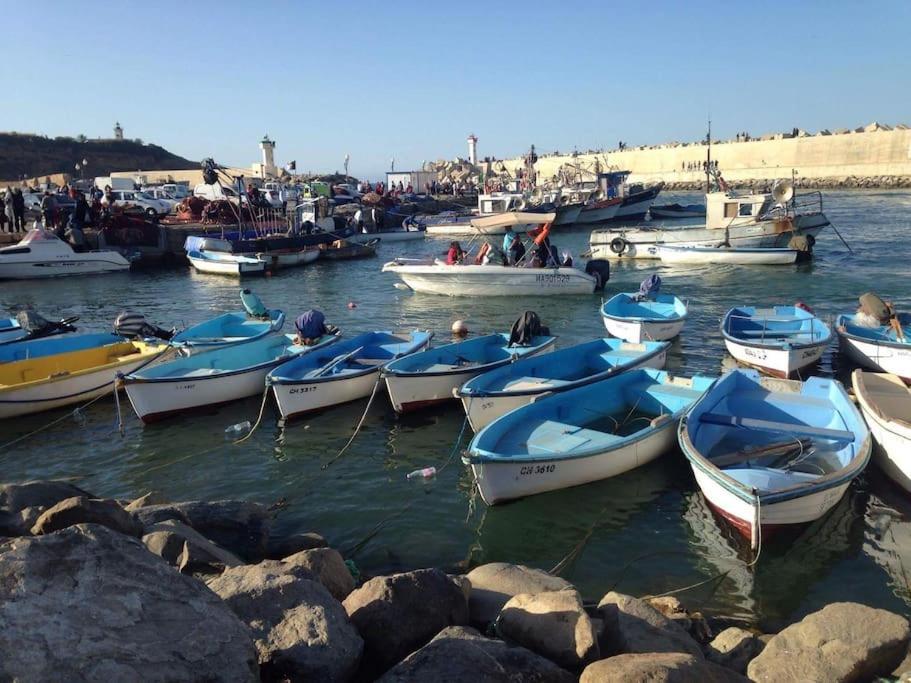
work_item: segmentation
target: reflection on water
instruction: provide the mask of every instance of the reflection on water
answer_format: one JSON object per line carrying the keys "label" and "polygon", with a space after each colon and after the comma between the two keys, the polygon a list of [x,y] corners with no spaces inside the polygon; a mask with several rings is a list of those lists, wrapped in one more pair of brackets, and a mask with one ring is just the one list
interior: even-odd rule
{"label": "reflection on water", "polygon": [[[679,596],[693,606],[774,627],[834,599],[850,599],[909,613],[906,573],[911,563],[911,505],[875,469],[856,482],[834,511],[812,526],[765,545],[756,568],[745,543],[709,511],[680,452],[674,451],[644,467],[607,481],[489,508],[473,496],[470,475],[452,448],[465,421],[456,404],[398,420],[381,393],[369,411],[357,439],[343,457],[333,460],[365,410],[365,402],[342,406],[281,428],[272,405],[267,405],[262,427],[240,447],[224,439],[225,426],[256,418],[260,397],[143,428],[131,415],[120,438],[112,400],[96,403],[78,420],[70,418],[0,452],[3,479],[70,478],[99,495],[129,498],[153,489],[172,499],[240,497],[271,504],[281,501],[274,525],[279,533],[318,530],[369,574],[430,565],[458,568],[489,561],[515,561],[549,569],[562,562],[563,574],[594,601],[613,588],[635,594],[657,594],[727,573],[723,578]],[[825,320],[854,307],[858,294],[875,288],[904,308],[911,308],[911,286],[895,274],[907,271],[911,193],[862,193],[826,192],[826,212],[855,250],[851,255],[831,232],[821,235],[814,264],[774,268],[726,267],[668,268],[652,262],[615,262],[606,294],[636,290],[643,277],[658,271],[666,289],[689,301],[691,313],[682,336],[671,345],[667,365],[674,373],[720,373],[725,353],[718,327],[722,314],[732,305],[808,302]],[[444,251],[446,239],[429,239],[421,244],[381,245],[378,259],[317,264],[249,282],[266,303],[293,316],[314,305],[349,335],[370,329],[429,328],[444,343],[452,320],[463,318],[474,332],[506,331],[522,310],[535,309],[564,346],[604,335],[596,297],[454,298],[416,295],[394,289],[395,277],[378,272],[384,261],[396,255],[419,256]],[[159,324],[181,326],[238,307],[238,282],[180,269],[31,283],[3,283],[0,305],[30,304],[50,317],[80,316],[85,330],[105,330],[120,310],[129,307]],[[61,411],[0,424],[2,443],[40,428],[66,413]],[[587,250],[588,230],[556,233],[554,243],[577,254]],[[845,378],[849,371],[832,347],[813,372]],[[442,471],[432,480],[407,481],[406,473],[432,464]],[[896,511],[888,529],[880,533],[883,508]],[[682,194],[666,198],[688,203],[699,197]]]}

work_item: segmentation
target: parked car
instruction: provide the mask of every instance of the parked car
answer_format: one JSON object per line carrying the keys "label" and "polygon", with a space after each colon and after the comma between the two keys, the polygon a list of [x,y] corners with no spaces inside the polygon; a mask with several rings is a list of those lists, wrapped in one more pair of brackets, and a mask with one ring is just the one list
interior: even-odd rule
{"label": "parked car", "polygon": [[[195,186],[193,195],[210,201],[227,200],[235,204],[239,203],[237,192],[233,188],[222,185],[218,183],[210,185],[203,183]],[[247,199],[244,199],[245,204]]]}
{"label": "parked car", "polygon": [[128,206],[136,206],[142,208],[151,219],[166,215],[171,211],[171,205],[165,202],[140,191],[113,190],[112,192],[115,206],[127,207]]}
{"label": "parked car", "polygon": [[171,195],[175,199],[179,201],[191,195],[190,189],[187,185],[180,183],[166,183],[161,186],[161,189]]}
{"label": "parked car", "polygon": [[162,188],[157,187],[142,188],[142,193],[150,196],[153,198],[166,203],[169,205],[171,211],[180,203],[179,200],[174,197]]}

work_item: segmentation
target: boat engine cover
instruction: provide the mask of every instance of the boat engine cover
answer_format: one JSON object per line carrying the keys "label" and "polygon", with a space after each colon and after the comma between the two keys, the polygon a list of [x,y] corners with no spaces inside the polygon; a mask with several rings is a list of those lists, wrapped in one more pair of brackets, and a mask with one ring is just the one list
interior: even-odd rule
{"label": "boat engine cover", "polygon": [[603,290],[610,277],[610,264],[608,260],[604,259],[592,259],[586,263],[585,270],[586,274],[594,276],[597,281],[595,291]]}

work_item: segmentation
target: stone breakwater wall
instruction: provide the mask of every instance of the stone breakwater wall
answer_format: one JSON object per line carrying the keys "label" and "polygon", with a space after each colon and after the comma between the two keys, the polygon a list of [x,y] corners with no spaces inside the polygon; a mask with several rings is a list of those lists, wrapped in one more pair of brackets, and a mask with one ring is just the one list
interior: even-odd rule
{"label": "stone breakwater wall", "polygon": [[765,634],[691,611],[674,597],[639,598],[615,592],[587,602],[568,581],[538,569],[506,563],[485,564],[459,576],[434,568],[366,578],[319,534],[273,535],[271,509],[254,503],[233,500],[168,503],[150,493],[134,501],[101,499],[67,482],[41,481],[0,487],[0,680],[287,681],[472,681],[598,683],[612,681],[856,681],[903,674],[911,668],[908,650],[911,629],[905,617],[856,603],[833,603],[774,634]]}
{"label": "stone breakwater wall", "polygon": [[[798,182],[805,187],[911,187],[911,129],[898,129],[751,141],[712,143],[711,154],[726,180],[733,185],[746,186],[791,177],[792,169],[796,171]],[[700,188],[704,182],[702,164],[706,159],[706,146],[703,142],[630,149],[593,154],[541,156],[536,164],[538,175],[546,179],[557,175],[561,167],[568,170],[573,166],[588,170],[594,169],[597,162],[602,170],[619,169],[632,171],[631,182],[655,183],[662,182],[678,188]],[[522,168],[522,159],[505,160],[506,169]]]}

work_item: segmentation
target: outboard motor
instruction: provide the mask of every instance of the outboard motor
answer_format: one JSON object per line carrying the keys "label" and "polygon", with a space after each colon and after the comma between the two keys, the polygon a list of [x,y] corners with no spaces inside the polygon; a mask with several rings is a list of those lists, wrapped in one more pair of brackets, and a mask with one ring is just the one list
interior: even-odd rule
{"label": "outboard motor", "polygon": [[592,259],[586,264],[585,271],[586,273],[595,277],[596,281],[595,291],[603,291],[610,277],[610,265],[608,260],[602,259]]}
{"label": "outboard motor", "polygon": [[252,318],[269,320],[271,317],[270,312],[259,297],[249,289],[242,289],[240,293],[241,302],[246,312]]}
{"label": "outboard motor", "polygon": [[637,301],[643,301],[651,299],[659,293],[661,285],[661,278],[656,274],[652,274],[642,281],[638,292],[635,297]]}
{"label": "outboard motor", "polygon": [[123,311],[115,319],[113,327],[114,333],[128,339],[158,338],[165,340],[170,340],[176,333],[172,330],[167,330],[148,323],[142,314],[134,313],[127,311]]}
{"label": "outboard motor", "polygon": [[535,336],[550,336],[549,328],[543,325],[537,313],[533,311],[526,311],[516,320],[511,329],[508,346],[530,346]]}

